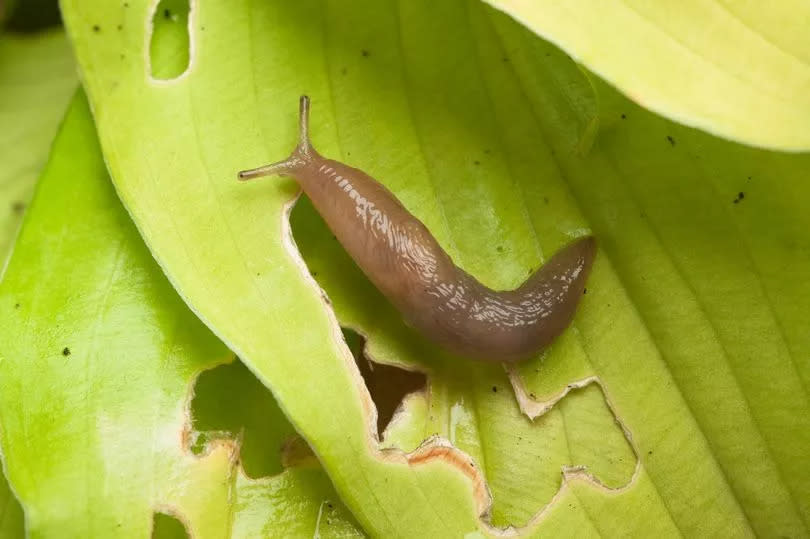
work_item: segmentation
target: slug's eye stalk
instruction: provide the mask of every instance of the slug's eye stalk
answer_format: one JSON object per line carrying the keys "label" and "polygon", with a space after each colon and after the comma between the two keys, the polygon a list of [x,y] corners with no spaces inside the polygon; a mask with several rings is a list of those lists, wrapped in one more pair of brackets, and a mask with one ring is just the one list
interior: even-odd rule
{"label": "slug's eye stalk", "polygon": [[299,142],[296,148],[290,156],[286,160],[263,166],[258,168],[240,171],[238,174],[238,179],[243,181],[274,174],[284,175],[291,174],[296,170],[310,161],[314,152],[309,139],[308,131],[310,100],[308,96],[302,95],[299,102]]}
{"label": "slug's eye stalk", "polygon": [[303,154],[308,154],[311,148],[308,132],[310,104],[310,98],[306,95],[301,95],[299,102],[299,143],[296,149],[299,152]]}

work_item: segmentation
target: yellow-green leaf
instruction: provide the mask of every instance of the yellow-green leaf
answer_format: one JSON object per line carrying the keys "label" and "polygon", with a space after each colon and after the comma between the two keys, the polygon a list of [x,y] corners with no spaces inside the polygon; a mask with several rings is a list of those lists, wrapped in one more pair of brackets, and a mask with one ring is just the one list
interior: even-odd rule
{"label": "yellow-green leaf", "polygon": [[573,2],[513,0],[485,0],[491,5],[509,14],[539,35],[556,44],[592,71],[599,74],[640,105],[684,124],[697,127],[726,138],[775,150],[806,151],[810,148],[810,8],[807,2],[750,2],[687,0],[671,2],[577,0]]}

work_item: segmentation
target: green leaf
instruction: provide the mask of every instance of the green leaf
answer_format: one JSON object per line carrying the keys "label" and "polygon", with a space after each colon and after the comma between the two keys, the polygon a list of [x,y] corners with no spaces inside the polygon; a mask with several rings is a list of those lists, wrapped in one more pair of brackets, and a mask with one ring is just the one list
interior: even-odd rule
{"label": "green leaf", "polygon": [[28,35],[0,34],[0,155],[0,161],[4,165],[0,169],[0,268],[4,265],[26,207],[32,195],[34,183],[47,156],[49,146],[70,97],[77,85],[74,61],[66,37],[61,30]]}
{"label": "green leaf", "polygon": [[[319,468],[291,468],[275,476],[249,479],[238,466],[240,446],[231,439],[209,443],[200,456],[192,453],[191,385],[202,371],[231,360],[232,355],[189,311],[160,272],[115,195],[100,153],[87,101],[81,93],[73,101],[55,144],[0,290],[0,418],[3,453],[8,478],[25,509],[27,533],[40,537],[148,536],[154,524],[161,533],[176,533],[181,526],[194,537],[302,536],[319,531],[322,536],[357,536],[359,532],[337,499],[326,477]],[[264,429],[291,431],[277,407],[265,419]],[[241,391],[239,383],[224,388]]]}
{"label": "green leaf", "polygon": [[[28,36],[0,33],[0,125],[4,126],[0,134],[0,160],[3,164],[0,174],[0,280],[23,214],[32,194],[34,182],[46,157],[49,145],[70,95],[75,89],[77,83],[72,55],[64,33],[55,31]],[[24,533],[23,513],[3,476],[0,486],[0,537],[21,537]],[[5,12],[0,5],[0,21]]]}
{"label": "green leaf", "polygon": [[[506,17],[476,2],[330,3],[303,2],[207,3],[191,11],[189,69],[176,79],[152,81],[145,61],[151,15],[146,2],[129,2],[130,7],[66,0],[62,6],[92,103],[102,146],[120,196],[168,277],[191,307],[265,383],[323,464],[341,497],[370,534],[384,536],[455,536],[491,532],[489,525],[515,524],[525,534],[584,536],[807,535],[810,518],[810,469],[804,454],[810,442],[810,339],[803,326],[810,297],[808,227],[807,155],[781,155],[740,147],[663,120],[633,105],[596,79],[591,82],[569,58]],[[296,141],[296,101],[303,92],[313,97],[312,134],[318,151],[365,170],[385,183],[432,231],[458,264],[494,288],[513,287],[561,245],[590,228],[602,246],[575,324],[548,352],[507,375],[501,367],[451,359],[413,333],[352,265],[304,200],[294,213],[292,242],[286,215],[298,189],[290,178],[238,184],[235,171],[285,157]],[[428,391],[410,396],[378,444],[374,409],[333,315],[368,338],[367,354],[375,360],[428,372]],[[436,433],[455,444],[455,450],[429,436]],[[330,307],[311,275],[329,294]]]}
{"label": "green leaf", "polygon": [[512,0],[485,0],[491,5],[507,13],[541,36],[556,44],[589,69],[605,78],[637,103],[669,118],[744,143],[778,150],[803,151],[810,149],[810,38],[807,29],[810,18],[810,5],[803,2],[749,2],[685,0],[677,3],[630,0],[621,3],[580,0],[572,2]]}

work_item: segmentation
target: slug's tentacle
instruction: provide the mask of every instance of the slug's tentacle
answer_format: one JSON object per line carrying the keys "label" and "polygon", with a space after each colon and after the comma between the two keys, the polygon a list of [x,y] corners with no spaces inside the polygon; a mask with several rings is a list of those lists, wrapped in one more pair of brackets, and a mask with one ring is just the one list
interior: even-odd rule
{"label": "slug's tentacle", "polygon": [[313,158],[314,151],[309,140],[309,115],[310,101],[308,96],[305,95],[300,97],[299,108],[299,142],[292,154],[286,160],[277,162],[253,169],[238,172],[238,178],[243,181],[265,176],[270,175],[291,175],[297,169]]}
{"label": "slug's tentacle", "polygon": [[311,146],[307,132],[309,101],[305,95],[300,102],[300,142],[290,157],[284,161],[239,173],[239,178],[245,180],[271,174],[282,174],[294,176],[334,234],[363,272],[400,311],[409,324],[453,352],[474,358],[495,361],[515,361],[532,356],[558,336],[571,323],[596,253],[596,243],[592,236],[577,239],[559,251],[521,285],[514,290],[494,291],[455,265],[422,222],[407,211],[390,191],[362,171],[320,156]]}

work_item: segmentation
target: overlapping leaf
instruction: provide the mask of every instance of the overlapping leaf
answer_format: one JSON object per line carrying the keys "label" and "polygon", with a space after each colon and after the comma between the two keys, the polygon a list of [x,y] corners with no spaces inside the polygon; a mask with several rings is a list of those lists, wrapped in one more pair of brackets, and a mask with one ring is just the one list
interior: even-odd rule
{"label": "overlapping leaf", "polygon": [[591,70],[604,77],[637,103],[675,120],[745,143],[780,150],[807,151],[810,147],[810,43],[807,36],[807,27],[810,20],[810,5],[803,2],[782,2],[778,3],[688,0],[675,3],[632,0],[606,3],[595,0],[579,0],[571,2],[512,0],[487,0],[491,5],[508,13],[534,31],[558,45]]}
{"label": "overlapping leaf", "polygon": [[59,30],[27,36],[11,34],[0,34],[0,146],[3,166],[0,170],[0,268],[4,263],[32,193],[34,183],[47,156],[49,146],[70,97],[77,85],[74,61],[64,33]]}
{"label": "overlapping leaf", "polygon": [[[81,93],[75,98],[64,123],[0,289],[0,419],[5,470],[26,512],[26,528],[31,535],[52,537],[145,536],[151,532],[154,512],[176,516],[194,537],[235,537],[320,535],[325,536],[358,536],[358,531],[335,496],[323,472],[317,467],[289,469],[271,477],[250,480],[237,465],[239,446],[232,441],[208,444],[201,456],[191,453],[192,424],[189,413],[191,385],[200,372],[231,359],[231,354],[187,309],[156,266],[116,196],[105,170],[86,100]],[[278,408],[265,407],[265,429],[291,431]],[[280,454],[265,452],[264,458],[279,460]]]}

